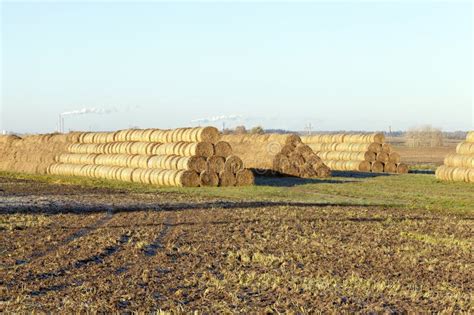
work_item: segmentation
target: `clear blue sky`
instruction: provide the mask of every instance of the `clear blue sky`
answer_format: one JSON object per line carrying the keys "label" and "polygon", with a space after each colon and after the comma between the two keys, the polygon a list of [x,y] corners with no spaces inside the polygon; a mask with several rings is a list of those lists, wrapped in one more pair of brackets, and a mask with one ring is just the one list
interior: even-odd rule
{"label": "clear blue sky", "polygon": [[[22,132],[46,132],[55,130],[58,115],[62,112],[84,108],[97,108],[111,113],[66,116],[66,129],[110,130],[132,126],[147,127],[172,127],[198,124],[192,120],[223,115],[238,115],[226,121],[227,126],[244,125],[301,130],[310,122],[315,130],[355,129],[360,130],[387,130],[390,125],[395,131],[427,123],[448,130],[473,130],[473,6],[472,2],[379,2],[221,3],[176,3],[156,2],[130,3],[103,2],[22,2],[3,2],[1,20],[2,50],[2,96],[0,129]],[[218,120],[214,124],[220,127],[224,121]]]}

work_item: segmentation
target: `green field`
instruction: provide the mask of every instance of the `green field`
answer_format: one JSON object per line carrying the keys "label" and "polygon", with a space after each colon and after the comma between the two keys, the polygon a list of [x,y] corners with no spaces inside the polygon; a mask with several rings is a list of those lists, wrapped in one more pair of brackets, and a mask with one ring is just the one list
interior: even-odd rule
{"label": "green field", "polygon": [[22,179],[29,179],[42,182],[61,185],[74,185],[91,188],[95,187],[125,190],[136,193],[169,192],[198,197],[204,197],[240,200],[283,201],[321,203],[339,205],[378,205],[382,206],[442,212],[448,214],[474,214],[474,185],[465,183],[450,183],[437,180],[434,175],[419,174],[387,175],[336,173],[331,179],[311,179],[259,177],[255,186],[243,187],[225,187],[211,188],[207,187],[193,188],[159,187],[148,185],[107,180],[75,177],[36,175],[29,175],[16,173],[0,172],[0,177]]}

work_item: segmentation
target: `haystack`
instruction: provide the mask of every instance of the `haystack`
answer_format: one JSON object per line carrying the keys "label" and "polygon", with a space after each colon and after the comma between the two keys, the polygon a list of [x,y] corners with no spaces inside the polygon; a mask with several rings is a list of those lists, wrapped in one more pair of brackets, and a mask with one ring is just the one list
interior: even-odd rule
{"label": "haystack", "polygon": [[[330,170],[314,152],[309,146],[303,144],[299,136],[292,134],[246,134],[242,135],[238,134],[232,134],[228,135],[223,135],[221,139],[230,144],[234,153],[242,159],[245,168],[252,169],[256,174],[273,175],[277,174],[308,178],[321,177],[326,177],[330,175]],[[240,177],[245,176],[241,173]]]}
{"label": "haystack", "polygon": [[[198,127],[196,128],[180,128],[171,130],[151,129],[140,129],[122,130],[115,132],[91,133],[83,133],[78,136],[78,143],[73,143],[67,147],[69,153],[58,155],[57,160],[58,164],[51,167],[50,172],[54,174],[69,175],[76,175],[121,180],[126,179],[135,182],[163,185],[192,187],[201,186],[225,186],[250,185],[254,183],[254,177],[244,170],[243,163],[238,156],[234,155],[230,144],[224,141],[220,141],[220,134],[215,127]],[[101,166],[98,168],[91,168],[90,165]]]}
{"label": "haystack", "polygon": [[458,181],[470,183],[474,183],[474,131],[471,131],[467,134],[466,141],[458,144],[455,154],[450,154],[445,157],[444,164],[436,170],[436,177],[441,180],[448,181]]}
{"label": "haystack", "polygon": [[187,187],[251,185],[255,182],[252,172],[244,169],[243,163],[237,155],[233,154],[230,144],[224,141],[219,141],[221,135],[215,127],[197,127],[195,128],[181,128],[169,130],[157,129],[132,129],[113,132],[77,132],[66,134],[50,134],[26,136],[22,138],[14,136],[0,136],[0,169],[32,173],[91,177],[144,183],[169,186],[183,186]]}
{"label": "haystack", "polygon": [[408,173],[408,167],[401,162],[400,154],[394,151],[393,147],[389,144],[385,142],[385,136],[381,133],[374,133],[372,134],[328,134],[301,137],[303,143],[307,144],[322,160],[326,164],[333,170],[344,171],[373,172],[378,173],[386,172],[387,173]]}

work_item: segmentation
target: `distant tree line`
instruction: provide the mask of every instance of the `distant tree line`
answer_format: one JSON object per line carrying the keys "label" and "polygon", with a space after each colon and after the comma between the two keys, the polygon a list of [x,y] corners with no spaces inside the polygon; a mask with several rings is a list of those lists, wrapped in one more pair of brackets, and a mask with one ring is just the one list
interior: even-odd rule
{"label": "distant tree line", "polygon": [[[436,146],[442,144],[442,139],[462,140],[466,138],[467,132],[465,131],[455,131],[451,132],[443,131],[439,128],[435,128],[429,125],[413,128],[406,131],[400,130],[390,132],[380,131],[352,130],[313,131],[309,134],[327,134],[350,133],[368,134],[375,132],[382,132],[388,137],[402,137],[408,140],[407,141],[417,142],[419,144],[412,146]],[[223,134],[254,134],[273,133],[282,134],[295,133],[301,135],[309,135],[308,131],[299,131],[280,129],[265,129],[261,126],[256,126],[249,129],[242,125],[232,129],[228,128],[223,130]]]}

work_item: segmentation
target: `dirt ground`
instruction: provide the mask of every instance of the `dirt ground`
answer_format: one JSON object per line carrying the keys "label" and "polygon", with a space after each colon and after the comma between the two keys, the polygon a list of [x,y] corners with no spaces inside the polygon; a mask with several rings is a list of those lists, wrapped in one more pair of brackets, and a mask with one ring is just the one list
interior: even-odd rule
{"label": "dirt ground", "polygon": [[395,137],[386,139],[394,146],[395,151],[399,153],[403,162],[412,166],[416,165],[431,164],[435,166],[439,166],[442,165],[446,156],[451,153],[456,153],[456,147],[460,140],[456,140],[444,139],[444,146],[440,147],[409,147],[404,144],[405,138],[397,138]]}
{"label": "dirt ground", "polygon": [[281,312],[289,310],[300,313],[310,313],[316,310],[329,311],[398,312],[473,311],[473,217],[468,215],[431,213],[426,211],[388,208],[377,206],[320,206],[305,202],[237,201],[203,197],[191,197],[176,193],[131,193],[118,190],[84,188],[68,185],[54,185],[26,180],[0,179],[0,288],[0,312],[39,311],[152,311],[156,310],[218,312]]}
{"label": "dirt ground", "polygon": [[414,148],[403,146],[395,147],[396,152],[400,154],[403,162],[411,165],[428,164],[432,164],[438,166],[444,164],[444,159],[448,154],[452,153],[456,153],[456,148],[452,146],[439,147],[429,148]]}

